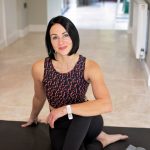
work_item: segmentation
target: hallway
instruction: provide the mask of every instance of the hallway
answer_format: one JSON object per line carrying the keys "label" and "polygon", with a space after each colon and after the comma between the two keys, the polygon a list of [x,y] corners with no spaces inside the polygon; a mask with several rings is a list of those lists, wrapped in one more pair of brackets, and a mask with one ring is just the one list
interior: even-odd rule
{"label": "hallway", "polygon": [[[100,65],[102,70],[104,74],[105,80],[111,95],[113,104],[113,112],[103,115],[104,119],[105,125],[109,126],[138,127],[146,127],[150,128],[150,99],[149,101],[150,94],[150,90],[147,85],[147,82],[145,76],[144,71],[139,61],[135,60],[135,55],[131,47],[131,42],[129,38],[126,30],[111,30],[112,24],[105,25],[108,23],[104,11],[101,16],[103,16],[103,22],[94,22],[97,20],[96,16],[92,17],[92,13],[88,14],[90,17],[82,17],[76,14],[76,24],[79,29],[80,36],[81,42],[79,53],[90,59],[94,60]],[[31,109],[32,100],[33,94],[33,83],[31,75],[31,69],[32,65],[36,60],[40,59],[44,59],[47,55],[44,42],[44,32],[31,32],[26,36],[18,40],[14,43],[5,48],[0,51],[0,69],[1,67],[0,76],[0,120],[10,120],[25,121],[28,119]],[[48,104],[46,101],[44,108],[40,114],[39,118],[44,119],[48,114]],[[89,88],[87,95],[88,99],[93,99],[91,88]],[[108,27],[109,30],[103,30],[102,31],[103,27]],[[84,24],[87,20],[89,23]],[[84,30],[81,25],[84,25]],[[90,7],[85,13],[89,11]],[[89,19],[91,16],[91,20]],[[91,25],[90,23],[94,23]]]}
{"label": "hallway", "polygon": [[[150,93],[145,80],[144,73],[139,63],[135,58],[126,32],[122,31],[83,30],[79,30],[81,40],[80,53],[84,55],[88,58],[93,59],[99,63],[104,74],[106,83],[110,91],[112,97],[113,105],[113,112],[104,115],[105,125],[112,126],[150,127],[150,109],[149,111],[150,103],[149,99]],[[30,113],[33,93],[33,83],[31,75],[31,67],[33,63],[38,59],[43,58],[47,56],[44,44],[44,33],[30,33],[25,37],[17,41],[13,44],[8,47],[3,49],[0,53],[0,84],[0,120],[27,120]],[[48,113],[48,107],[47,102],[43,110],[40,115],[40,118],[44,118]],[[93,97],[92,93],[90,87],[87,95],[89,99]]]}
{"label": "hallway", "polygon": [[96,3],[91,4],[93,5],[83,6],[75,6],[78,4],[74,3],[72,4],[70,8],[64,15],[65,16],[71,19],[76,26],[81,29],[104,29],[123,30],[127,30],[128,28],[129,13],[124,13],[123,8],[123,4],[121,1],[117,8],[117,3],[115,2],[98,2]]}

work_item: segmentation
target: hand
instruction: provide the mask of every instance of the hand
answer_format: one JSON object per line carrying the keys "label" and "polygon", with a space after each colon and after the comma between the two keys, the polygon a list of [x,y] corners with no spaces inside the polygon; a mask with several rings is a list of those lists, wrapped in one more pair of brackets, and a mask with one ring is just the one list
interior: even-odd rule
{"label": "hand", "polygon": [[38,122],[37,119],[32,119],[30,118],[27,123],[21,125],[21,127],[27,127],[32,126],[36,126]]}
{"label": "hand", "polygon": [[54,123],[57,119],[62,117],[67,114],[66,107],[64,106],[56,109],[53,109],[50,113],[48,117],[48,122],[51,128],[54,128]]}

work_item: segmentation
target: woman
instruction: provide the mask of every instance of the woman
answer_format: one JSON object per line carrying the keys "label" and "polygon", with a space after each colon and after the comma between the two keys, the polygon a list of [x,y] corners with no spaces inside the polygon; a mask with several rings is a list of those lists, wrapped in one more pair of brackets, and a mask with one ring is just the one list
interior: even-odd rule
{"label": "woman", "polygon": [[[49,57],[44,60],[37,61],[32,68],[32,73],[34,81],[34,85],[35,93],[33,99],[33,105],[31,114],[29,119],[27,123],[22,125],[22,127],[26,127],[37,121],[37,117],[43,106],[47,97],[49,103],[50,109],[50,113],[48,117],[49,129],[51,140],[52,149],[55,150],[100,150],[109,144],[128,137],[125,135],[117,134],[113,135],[109,135],[103,132],[103,120],[101,114],[109,112],[112,110],[112,105],[109,93],[105,84],[100,68],[97,63],[91,60],[87,59],[81,55],[77,54],[79,46],[79,37],[78,32],[76,28],[72,22],[67,18],[62,16],[58,16],[51,19],[48,25],[45,38],[46,45],[48,52]],[[95,100],[88,100],[85,95],[87,91],[89,84],[91,84]]]}

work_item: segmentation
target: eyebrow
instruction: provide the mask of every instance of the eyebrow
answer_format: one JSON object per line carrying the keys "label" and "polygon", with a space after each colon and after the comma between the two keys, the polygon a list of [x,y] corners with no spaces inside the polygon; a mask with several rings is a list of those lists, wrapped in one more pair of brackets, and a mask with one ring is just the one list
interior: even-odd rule
{"label": "eyebrow", "polygon": [[[53,36],[58,34],[52,34],[49,36]],[[69,32],[64,31],[66,32],[61,33],[64,34]]]}

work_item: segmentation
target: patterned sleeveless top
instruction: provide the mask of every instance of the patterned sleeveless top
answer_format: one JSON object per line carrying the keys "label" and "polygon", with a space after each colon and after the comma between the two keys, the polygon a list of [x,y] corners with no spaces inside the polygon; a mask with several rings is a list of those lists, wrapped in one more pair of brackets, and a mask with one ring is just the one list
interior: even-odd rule
{"label": "patterned sleeveless top", "polygon": [[81,103],[85,101],[86,100],[86,96],[85,95],[87,91],[89,84],[84,78],[85,60],[87,59],[81,55],[79,55],[79,59],[72,70],[67,73],[60,73],[56,71],[52,63],[52,61],[49,57],[45,58],[44,67],[44,73],[43,84],[45,91],[47,99],[49,103],[52,107],[57,108],[66,105],[70,104]]}

